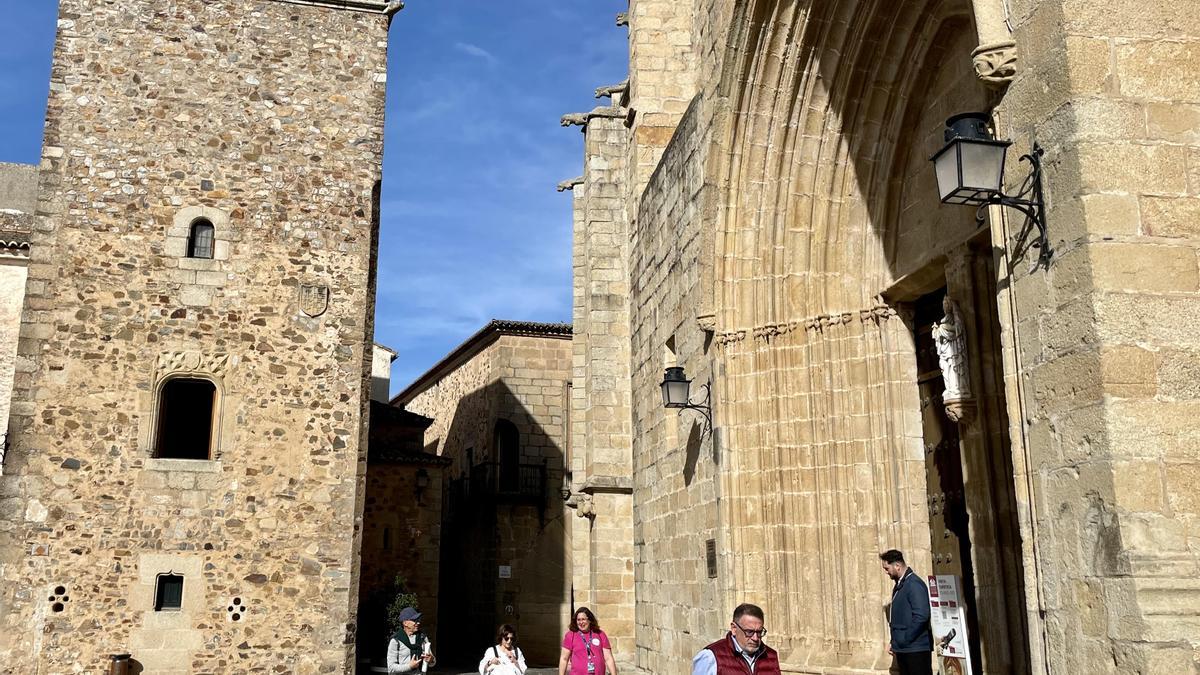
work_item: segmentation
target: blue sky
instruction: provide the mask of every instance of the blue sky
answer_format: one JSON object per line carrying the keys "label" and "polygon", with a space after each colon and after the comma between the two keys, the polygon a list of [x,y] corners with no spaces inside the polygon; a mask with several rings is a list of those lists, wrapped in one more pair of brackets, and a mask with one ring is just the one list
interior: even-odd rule
{"label": "blue sky", "polygon": [[[615,26],[615,15],[628,7],[624,0],[409,0],[391,28],[376,340],[400,353],[393,370],[393,392],[403,387],[492,318],[538,321],[569,321],[571,313],[571,197],[554,191],[556,183],[582,173],[582,133],[558,126],[561,114],[589,110],[597,104],[592,90],[626,78],[627,30]],[[38,161],[56,13],[53,0],[29,0],[7,4],[0,28],[0,161],[32,163]]]}

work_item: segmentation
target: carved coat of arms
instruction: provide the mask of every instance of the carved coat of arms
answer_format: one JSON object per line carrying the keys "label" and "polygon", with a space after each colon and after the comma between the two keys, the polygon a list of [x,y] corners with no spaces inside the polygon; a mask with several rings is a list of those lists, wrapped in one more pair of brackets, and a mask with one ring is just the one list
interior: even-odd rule
{"label": "carved coat of arms", "polygon": [[329,293],[329,287],[324,285],[301,285],[300,290],[299,303],[301,311],[308,316],[315,318],[325,313],[328,307]]}

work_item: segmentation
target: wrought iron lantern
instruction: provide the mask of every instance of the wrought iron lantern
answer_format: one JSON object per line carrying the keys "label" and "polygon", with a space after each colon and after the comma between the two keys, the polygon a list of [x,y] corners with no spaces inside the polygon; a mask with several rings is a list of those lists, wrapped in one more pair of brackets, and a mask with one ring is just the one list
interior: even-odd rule
{"label": "wrought iron lantern", "polygon": [[1015,195],[1004,195],[1002,185],[1007,149],[1012,143],[1006,140],[996,140],[988,126],[989,116],[985,113],[972,112],[955,115],[947,120],[944,135],[946,145],[930,158],[934,165],[941,203],[978,206],[976,222],[983,223],[985,209],[995,204],[1016,209],[1026,216],[1026,223],[1018,237],[1014,260],[1023,257],[1029,248],[1041,249],[1033,268],[1043,266],[1048,268],[1052,254],[1046,230],[1040,160],[1044,150],[1035,142],[1031,152],[1020,157],[1020,161],[1030,163],[1030,172]]}
{"label": "wrought iron lantern", "polygon": [[704,399],[697,403],[692,402],[690,390],[691,380],[687,379],[684,367],[670,367],[665,370],[664,378],[661,385],[664,407],[670,409],[679,409],[681,414],[683,410],[690,409],[702,413],[711,428],[711,407],[709,402],[711,389],[708,384],[701,385],[705,389]]}

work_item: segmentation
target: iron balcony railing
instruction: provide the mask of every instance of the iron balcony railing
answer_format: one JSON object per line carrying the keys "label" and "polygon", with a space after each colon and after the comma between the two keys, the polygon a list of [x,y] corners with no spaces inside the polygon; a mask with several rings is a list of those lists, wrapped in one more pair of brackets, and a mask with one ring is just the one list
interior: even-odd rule
{"label": "iron balcony railing", "polygon": [[545,464],[518,464],[502,465],[498,463],[482,463],[471,468],[469,492],[471,497],[490,498],[500,501],[514,501],[539,503],[545,499],[547,468]]}
{"label": "iron balcony railing", "polygon": [[484,463],[473,466],[469,474],[449,481],[446,499],[446,516],[449,521],[468,516],[474,507],[498,503],[536,505],[541,511],[545,506],[547,491],[547,464],[526,464],[502,466],[497,463]]}

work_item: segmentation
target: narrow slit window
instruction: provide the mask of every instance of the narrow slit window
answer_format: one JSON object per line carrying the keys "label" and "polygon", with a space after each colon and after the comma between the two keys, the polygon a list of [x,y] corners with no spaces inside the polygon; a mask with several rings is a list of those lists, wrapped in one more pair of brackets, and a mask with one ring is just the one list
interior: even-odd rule
{"label": "narrow slit window", "polygon": [[158,575],[156,583],[155,602],[154,611],[179,611],[182,607],[183,584],[184,580],[181,575],[168,573]]}
{"label": "narrow slit window", "polygon": [[206,460],[211,459],[211,444],[217,393],[215,385],[208,380],[185,378],[169,380],[161,389],[158,404],[157,433],[154,456],[158,458],[175,459]]}
{"label": "narrow slit window", "polygon": [[188,242],[188,257],[193,258],[212,259],[214,255],[215,228],[211,221],[202,218],[195,221],[191,224]]}

